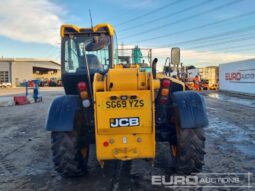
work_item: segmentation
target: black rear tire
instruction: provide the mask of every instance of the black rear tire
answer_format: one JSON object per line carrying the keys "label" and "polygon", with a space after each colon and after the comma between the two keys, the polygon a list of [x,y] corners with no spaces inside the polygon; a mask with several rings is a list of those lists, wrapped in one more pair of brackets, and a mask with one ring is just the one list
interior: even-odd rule
{"label": "black rear tire", "polygon": [[86,173],[89,154],[88,132],[86,127],[84,124],[84,115],[82,111],[78,111],[75,113],[74,126],[74,130],[70,132],[52,132],[51,135],[52,141],[52,145],[53,161],[55,166],[55,170],[61,175],[65,177],[80,176],[84,175]]}
{"label": "black rear tire", "polygon": [[82,148],[78,141],[77,133],[73,132],[52,132],[51,137],[52,135],[52,143],[53,161],[55,166],[55,170],[61,175],[66,177],[75,176],[81,176],[85,174],[86,172],[88,157],[88,147],[84,147]]}
{"label": "black rear tire", "polygon": [[176,143],[175,145],[171,145],[171,154],[173,159],[174,167],[177,173],[182,174],[186,174],[197,173],[201,171],[204,164],[205,146],[205,142],[204,129],[202,128],[187,129],[183,129],[178,126],[176,128]]}

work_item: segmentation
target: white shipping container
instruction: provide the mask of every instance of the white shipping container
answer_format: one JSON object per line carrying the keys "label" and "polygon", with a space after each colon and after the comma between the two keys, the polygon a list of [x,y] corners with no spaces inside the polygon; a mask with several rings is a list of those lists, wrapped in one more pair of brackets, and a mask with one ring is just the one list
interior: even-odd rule
{"label": "white shipping container", "polygon": [[219,86],[220,90],[229,91],[239,93],[250,94],[255,95],[255,59],[248,59],[250,60],[246,60],[229,63],[219,65]]}

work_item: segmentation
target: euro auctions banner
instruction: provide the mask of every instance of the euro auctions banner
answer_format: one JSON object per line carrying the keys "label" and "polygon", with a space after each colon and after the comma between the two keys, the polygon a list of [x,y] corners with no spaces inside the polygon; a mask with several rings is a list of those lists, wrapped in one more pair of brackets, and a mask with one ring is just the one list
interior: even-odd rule
{"label": "euro auctions banner", "polygon": [[225,80],[228,80],[234,83],[255,83],[255,68],[253,69],[241,70],[233,72],[229,72],[225,73]]}
{"label": "euro auctions banner", "polygon": [[250,59],[252,60],[246,60],[235,62],[223,64],[222,63],[219,67],[219,84],[220,90],[224,90],[229,91],[240,93],[253,94],[255,95],[255,59]]}

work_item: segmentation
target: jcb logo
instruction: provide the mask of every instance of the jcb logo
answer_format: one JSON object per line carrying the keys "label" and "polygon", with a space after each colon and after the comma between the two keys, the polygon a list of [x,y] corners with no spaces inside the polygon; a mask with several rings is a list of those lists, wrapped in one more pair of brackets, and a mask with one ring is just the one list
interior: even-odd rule
{"label": "jcb logo", "polygon": [[124,127],[139,126],[140,124],[139,117],[132,117],[128,118],[111,118],[110,121],[110,127],[113,128],[120,127]]}

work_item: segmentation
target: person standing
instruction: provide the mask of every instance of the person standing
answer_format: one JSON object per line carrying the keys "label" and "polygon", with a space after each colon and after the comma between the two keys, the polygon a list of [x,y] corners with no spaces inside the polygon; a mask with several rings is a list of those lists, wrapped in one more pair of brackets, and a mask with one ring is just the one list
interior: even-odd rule
{"label": "person standing", "polygon": [[200,91],[200,79],[197,74],[194,79],[193,77],[194,89],[194,90],[199,91]]}

